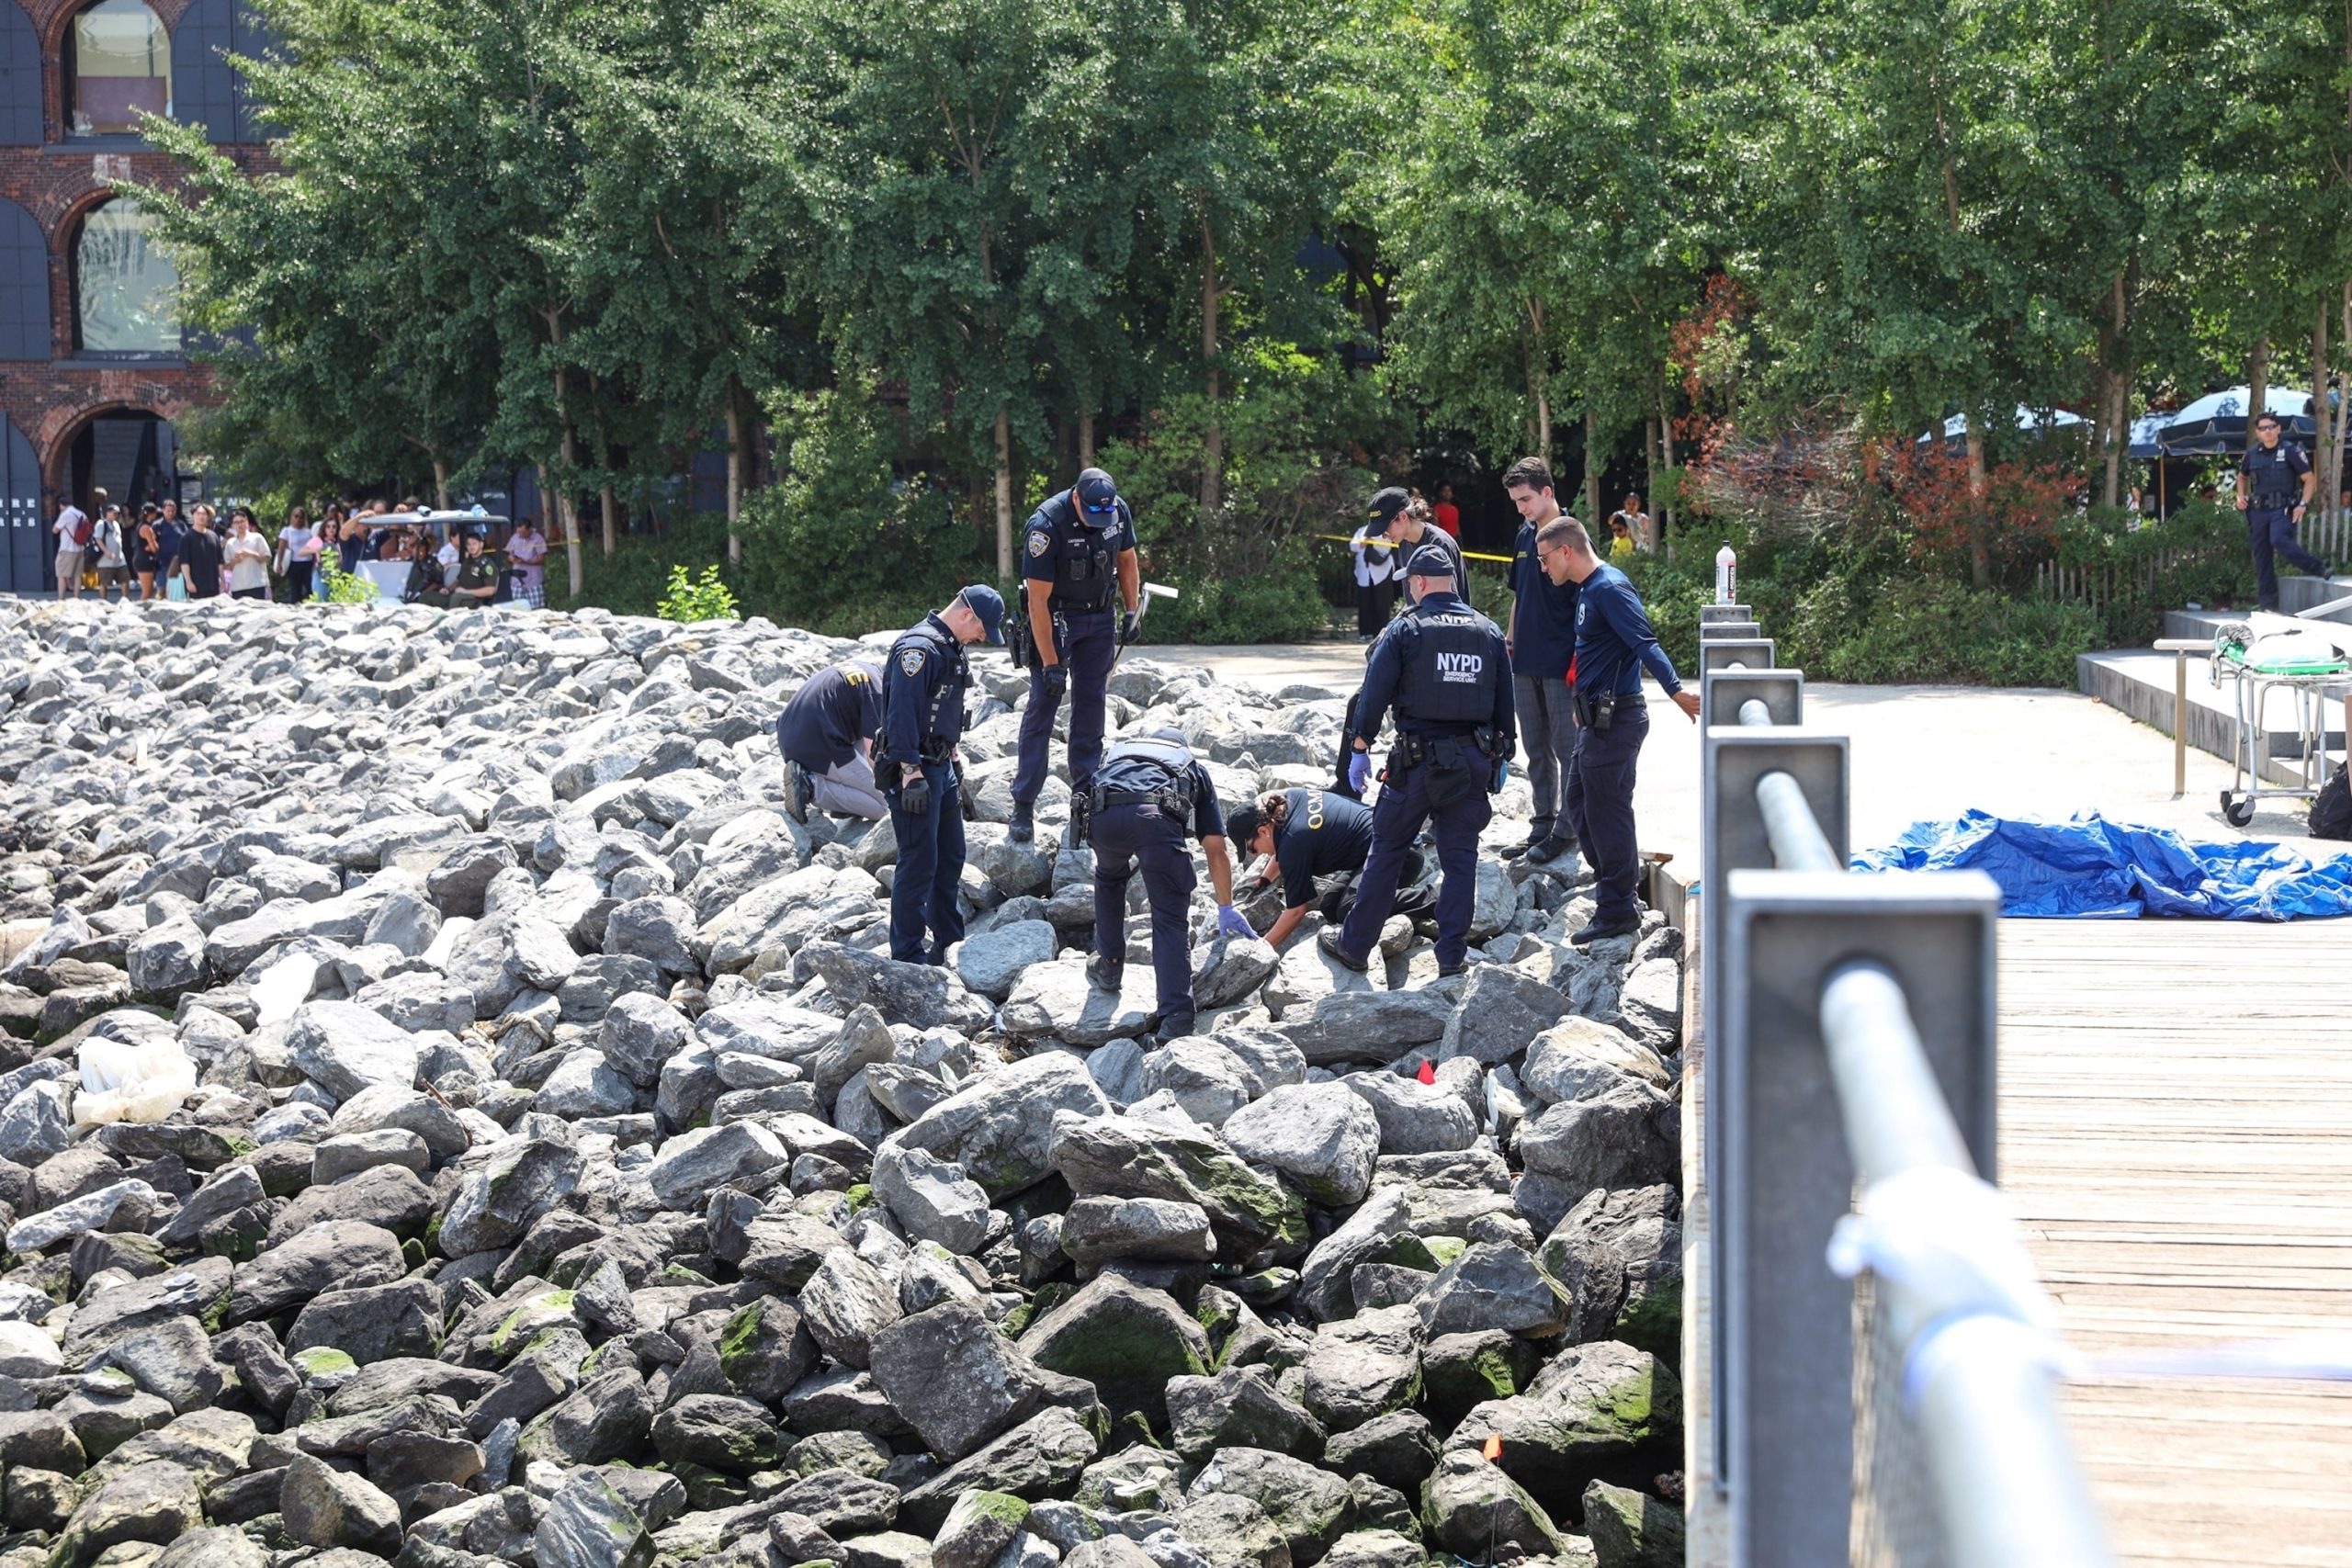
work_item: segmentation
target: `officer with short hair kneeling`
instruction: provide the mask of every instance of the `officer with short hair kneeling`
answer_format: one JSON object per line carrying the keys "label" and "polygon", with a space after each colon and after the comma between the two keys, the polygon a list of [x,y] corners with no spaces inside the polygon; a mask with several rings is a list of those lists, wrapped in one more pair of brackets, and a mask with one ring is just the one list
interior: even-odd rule
{"label": "officer with short hair kneeling", "polygon": [[1425,545],[1408,562],[1414,607],[1393,622],[1374,649],[1361,693],[1349,763],[1351,784],[1360,791],[1371,770],[1370,747],[1392,702],[1399,738],[1383,776],[1384,789],[1374,807],[1374,843],[1345,925],[1321,931],[1318,944],[1341,964],[1362,972],[1393,908],[1399,874],[1424,821],[1430,825],[1442,875],[1436,910],[1440,935],[1435,948],[1442,976],[1461,974],[1466,966],[1467,936],[1475,901],[1477,843],[1493,813],[1489,795],[1501,787],[1516,741],[1511,671],[1503,635],[1492,622],[1456,596],[1452,558],[1441,548]]}
{"label": "officer with short hair kneeling", "polygon": [[993,588],[976,583],[896,640],[887,665],[879,777],[884,781],[899,853],[892,886],[889,930],[891,957],[901,961],[943,965],[946,949],[963,936],[964,925],[957,901],[967,847],[955,752],[966,722],[966,692],[971,682],[966,646],[978,641],[1001,647],[1004,602]]}
{"label": "officer with short hair kneeling", "polygon": [[1095,855],[1095,955],[1088,976],[1098,988],[1116,992],[1125,976],[1126,888],[1140,866],[1149,906],[1159,1042],[1193,1033],[1195,1021],[1191,966],[1190,899],[1197,884],[1185,839],[1201,840],[1216,898],[1218,934],[1246,938],[1255,933],[1233,905],[1233,874],[1222,809],[1211,780],[1178,731],[1159,728],[1112,746],[1094,772],[1091,787],[1082,800],[1085,835]]}

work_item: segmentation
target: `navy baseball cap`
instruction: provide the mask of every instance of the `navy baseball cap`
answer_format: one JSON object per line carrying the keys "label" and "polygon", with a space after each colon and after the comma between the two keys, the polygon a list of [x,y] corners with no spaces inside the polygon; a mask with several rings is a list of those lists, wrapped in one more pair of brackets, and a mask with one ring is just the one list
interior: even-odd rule
{"label": "navy baseball cap", "polygon": [[1097,468],[1088,468],[1080,473],[1074,487],[1080,505],[1090,524],[1097,527],[1108,527],[1114,524],[1118,515],[1119,496],[1114,481],[1107,472]]}
{"label": "navy baseball cap", "polygon": [[1001,629],[1005,608],[1003,600],[995,589],[985,584],[974,584],[965,588],[960,596],[965,604],[979,619],[986,642],[991,646],[1004,646],[1006,640]]}
{"label": "navy baseball cap", "polygon": [[1453,558],[1443,547],[1429,543],[1416,549],[1408,562],[1408,576],[1442,577],[1450,579],[1455,576],[1457,570]]}
{"label": "navy baseball cap", "polygon": [[1368,521],[1384,525],[1406,510],[1411,501],[1408,491],[1402,488],[1391,487],[1375,491],[1369,503]]}

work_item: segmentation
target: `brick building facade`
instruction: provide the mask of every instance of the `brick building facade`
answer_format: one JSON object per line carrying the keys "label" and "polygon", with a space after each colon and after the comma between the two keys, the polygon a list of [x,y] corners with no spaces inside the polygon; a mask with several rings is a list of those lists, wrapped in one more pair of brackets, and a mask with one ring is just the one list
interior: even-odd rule
{"label": "brick building facade", "polygon": [[172,166],[131,128],[141,108],[205,126],[209,138],[250,170],[266,165],[261,132],[225,53],[257,54],[266,42],[237,0],[0,0],[0,518],[6,518],[0,591],[36,592],[53,582],[49,524],[65,499],[85,505],[95,486],[127,502],[201,494],[203,479],[182,460],[173,423],[207,395],[207,375],[185,357],[171,304],[170,264],[149,243],[135,203],[113,194],[116,181],[167,182]]}

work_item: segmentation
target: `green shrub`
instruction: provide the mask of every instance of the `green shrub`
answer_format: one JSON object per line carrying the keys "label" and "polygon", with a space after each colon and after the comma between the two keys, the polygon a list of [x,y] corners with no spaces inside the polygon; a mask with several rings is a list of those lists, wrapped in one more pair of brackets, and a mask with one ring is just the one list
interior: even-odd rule
{"label": "green shrub", "polygon": [[379,592],[374,581],[354,574],[343,572],[331,554],[322,553],[319,560],[319,571],[323,575],[327,602],[338,604],[373,604],[379,598]]}
{"label": "green shrub", "polygon": [[1304,542],[1295,541],[1281,552],[1276,565],[1264,573],[1176,583],[1181,597],[1154,604],[1144,625],[1145,642],[1231,644],[1308,640],[1329,631],[1332,615],[1316,579]]}
{"label": "green shrub", "polygon": [[698,581],[690,577],[686,567],[680,563],[671,568],[667,592],[656,610],[661,618],[683,623],[741,618],[735,596],[721,579],[719,567],[715,564],[707,566]]}

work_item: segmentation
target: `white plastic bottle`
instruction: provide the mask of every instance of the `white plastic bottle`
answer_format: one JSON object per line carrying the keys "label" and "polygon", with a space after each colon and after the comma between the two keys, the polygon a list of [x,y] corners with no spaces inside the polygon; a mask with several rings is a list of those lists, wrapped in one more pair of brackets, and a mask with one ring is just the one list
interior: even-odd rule
{"label": "white plastic bottle", "polygon": [[1716,576],[1715,592],[1715,604],[1724,604],[1736,603],[1736,556],[1731,546],[1726,541],[1719,550],[1715,558]]}

